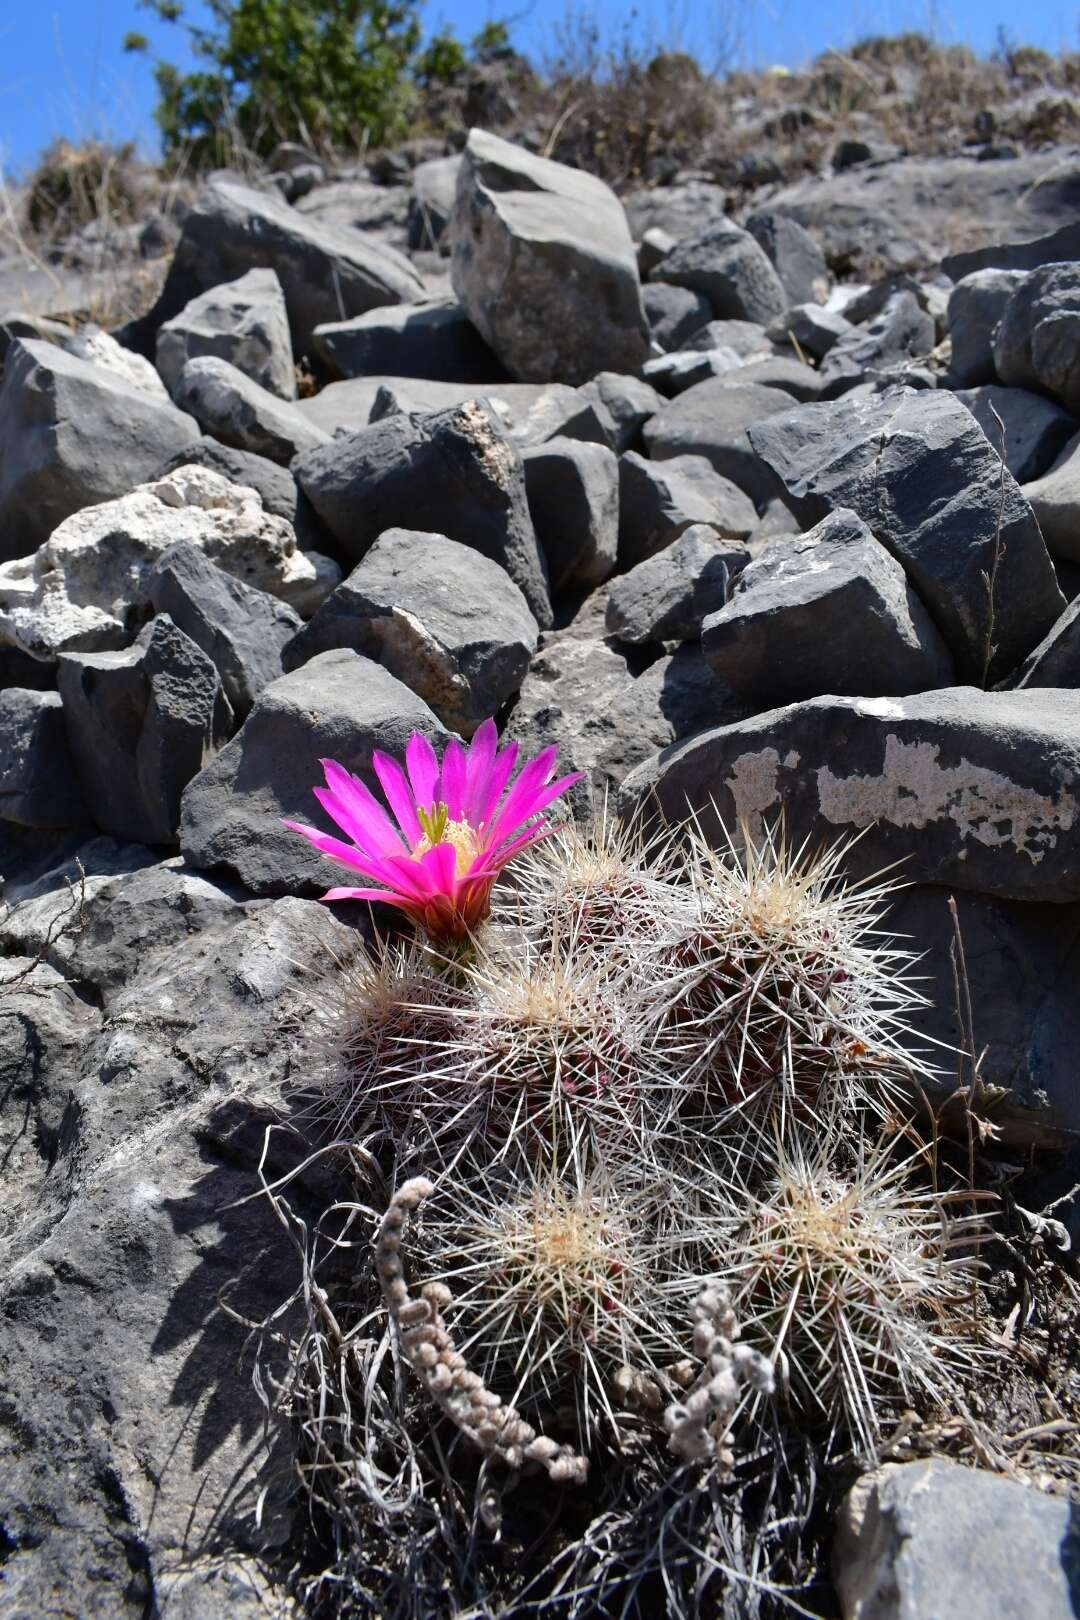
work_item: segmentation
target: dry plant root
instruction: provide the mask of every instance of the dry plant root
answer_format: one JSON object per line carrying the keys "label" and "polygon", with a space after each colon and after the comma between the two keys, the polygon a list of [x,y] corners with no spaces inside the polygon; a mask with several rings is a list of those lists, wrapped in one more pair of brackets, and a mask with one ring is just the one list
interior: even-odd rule
{"label": "dry plant root", "polygon": [[444,1323],[441,1311],[453,1298],[445,1284],[434,1282],[424,1285],[419,1298],[411,1297],[404,1279],[400,1252],[405,1219],[434,1191],[432,1183],[422,1176],[405,1181],[393,1196],[380,1225],[375,1247],[376,1268],[383,1294],[405,1358],[432,1397],[461,1432],[485,1453],[517,1471],[528,1461],[540,1464],[554,1482],[584,1484],[588,1471],[588,1460],[536,1431],[482,1381],[478,1374],[469,1370]]}

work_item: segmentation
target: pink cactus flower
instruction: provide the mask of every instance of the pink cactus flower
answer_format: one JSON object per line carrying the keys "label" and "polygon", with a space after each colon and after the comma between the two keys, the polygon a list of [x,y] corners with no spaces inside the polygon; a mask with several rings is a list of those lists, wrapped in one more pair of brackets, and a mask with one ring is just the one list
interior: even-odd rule
{"label": "pink cactus flower", "polygon": [[436,939],[462,939],[490,913],[490,892],[501,870],[514,856],[553,831],[540,812],[582,777],[580,772],[551,781],[558,749],[550,746],[525,765],[504,796],[517,756],[516,743],[499,750],[495,722],[489,718],[476,731],[467,750],[456,738],[449,741],[440,766],[430,742],[415,731],[407,745],[405,767],[380,751],[373,751],[372,763],[394,820],[363,783],[334,760],[322,760],[327,786],[312,790],[325,811],[350,839],[350,843],[298,822],[284,821],[323,853],[377,881],[382,887],[332,887],[322,899],[382,901],[404,911]]}

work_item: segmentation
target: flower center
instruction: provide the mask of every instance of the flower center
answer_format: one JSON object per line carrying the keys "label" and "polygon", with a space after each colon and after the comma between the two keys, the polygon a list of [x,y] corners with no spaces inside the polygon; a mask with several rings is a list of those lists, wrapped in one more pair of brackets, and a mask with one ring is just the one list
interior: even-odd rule
{"label": "flower center", "polygon": [[413,858],[418,860],[431,849],[442,843],[450,844],[455,849],[456,875],[459,879],[466,876],[480,851],[476,830],[467,821],[449,819],[446,804],[440,803],[429,810],[417,809],[417,815],[424,834],[412,852]]}

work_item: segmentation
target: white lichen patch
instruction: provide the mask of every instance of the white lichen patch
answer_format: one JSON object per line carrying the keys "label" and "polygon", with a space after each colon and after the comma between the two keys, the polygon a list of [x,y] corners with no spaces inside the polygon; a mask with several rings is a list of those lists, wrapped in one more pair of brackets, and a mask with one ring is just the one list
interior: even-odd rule
{"label": "white lichen patch", "polygon": [[1055,795],[1037,791],[999,772],[963,759],[951,766],[942,764],[938,745],[927,742],[907,743],[889,734],[880,772],[839,777],[826,765],[816,771],[820,814],[833,825],[865,827],[879,821],[910,829],[922,829],[944,820],[952,824],[961,843],[973,841],[989,848],[1012,848],[1037,864],[1057,843],[1058,835],[1076,824],[1078,808],[1076,795],[1064,787]]}
{"label": "white lichen patch", "polygon": [[[780,804],[778,775],[782,760],[776,748],[766,748],[754,753],[744,753],[735,762],[730,776],[725,784],[732,797],[734,809],[732,824],[738,826],[745,825],[751,837],[760,838],[766,829],[762,817],[766,811],[775,812]],[[789,768],[793,762],[797,763],[797,755],[790,753],[782,763]]]}

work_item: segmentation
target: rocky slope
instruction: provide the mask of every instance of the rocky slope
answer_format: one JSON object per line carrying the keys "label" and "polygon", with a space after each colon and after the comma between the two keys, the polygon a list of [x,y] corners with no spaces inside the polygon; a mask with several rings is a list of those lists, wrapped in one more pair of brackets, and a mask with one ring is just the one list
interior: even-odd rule
{"label": "rocky slope", "polygon": [[[924,157],[847,150],[819,172],[747,194],[704,174],[623,192],[480,130],[462,152],[374,178],[327,179],[310,161],[261,186],[218,174],[190,201],[153,305],[109,333],[80,321],[101,268],[51,278],[3,267],[0,324],[0,1166],[0,1608],[13,1616],[254,1616],[279,1603],[304,1530],[299,1505],[268,1472],[244,1331],[286,1295],[296,1255],[252,1188],[267,1124],[288,1116],[297,1080],[317,1062],[310,1021],[327,976],[369,923],[358,907],[321,907],[322,864],[279,822],[312,815],[318,758],[334,757],[369,779],[372,747],[399,754],[410,731],[469,736],[488,713],[530,750],[557,741],[564,767],[586,773],[573,805],[762,826],[783,815],[795,837],[859,833],[854,870],[898,862],[909,887],[893,919],[922,948],[935,998],[921,1033],[950,1047],[963,1037],[949,957],[955,892],[971,978],[972,1020],[1006,1155],[1052,1146],[1048,1188],[1080,1129],[1074,1055],[1080,1025],[1080,151],[1066,145]],[[1076,1573],[1067,1508],[1030,1488],[937,1463],[887,1467],[846,1509],[833,1570],[844,1614],[928,1617],[946,1565],[975,1613],[1068,1614]],[[989,1555],[1021,1518],[1031,1558],[1001,1566]],[[286,1132],[271,1137],[270,1173],[290,1169],[304,1149]],[[971,1524],[943,1548],[934,1520]],[[315,1172],[298,1193],[302,1210],[320,1203]]]}

